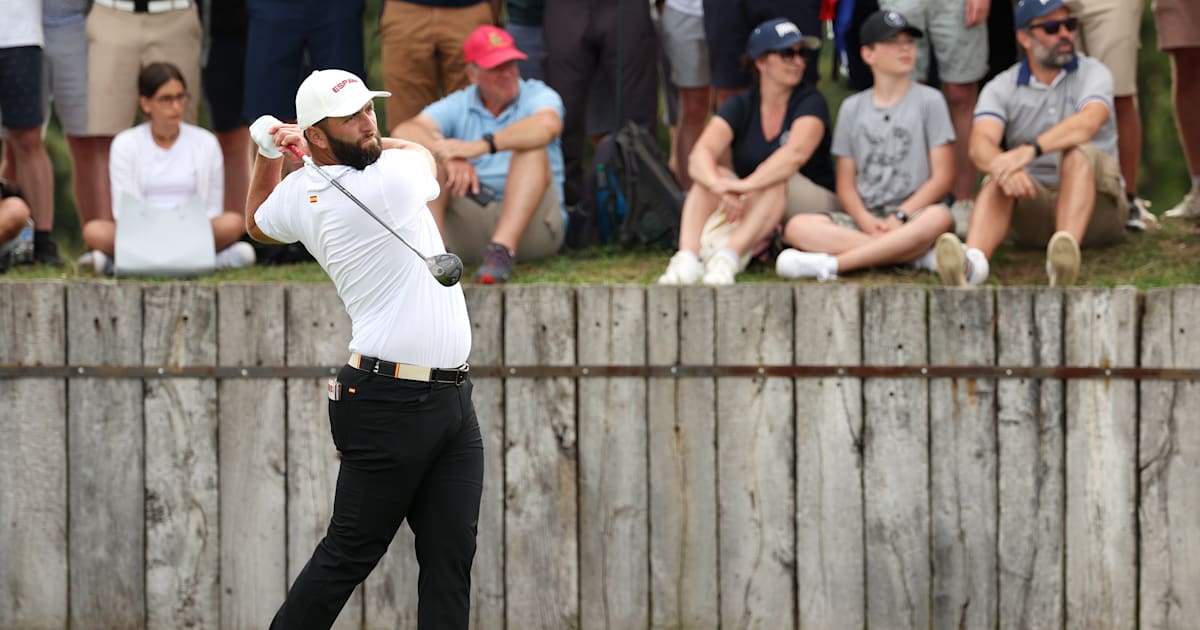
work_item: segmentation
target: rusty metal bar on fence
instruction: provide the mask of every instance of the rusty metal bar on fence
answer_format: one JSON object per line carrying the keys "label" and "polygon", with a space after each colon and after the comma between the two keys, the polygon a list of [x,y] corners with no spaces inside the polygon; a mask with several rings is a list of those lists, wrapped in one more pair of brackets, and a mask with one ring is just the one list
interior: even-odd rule
{"label": "rusty metal bar on fence", "polygon": [[[1063,380],[1100,379],[1184,381],[1200,380],[1200,368],[1108,367],[1078,366],[963,366],[941,365],[885,366],[861,365],[612,365],[537,366],[524,365],[472,365],[469,372],[473,378],[706,378],[739,377],[819,378],[842,377],[856,378],[1059,379]],[[151,379],[164,378],[317,378],[336,374],[341,366],[103,366],[99,365],[25,366],[0,364],[0,379],[29,378]]]}

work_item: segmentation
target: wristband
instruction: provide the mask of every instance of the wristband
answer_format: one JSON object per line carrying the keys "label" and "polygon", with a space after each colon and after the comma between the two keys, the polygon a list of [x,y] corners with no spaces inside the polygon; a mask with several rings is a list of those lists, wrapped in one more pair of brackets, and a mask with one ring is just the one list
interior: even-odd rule
{"label": "wristband", "polygon": [[1035,151],[1035,158],[1043,156],[1043,150],[1039,143],[1034,138],[1029,144]]}
{"label": "wristband", "polygon": [[486,133],[481,136],[488,144],[490,154],[495,154],[497,150],[494,139],[494,135],[491,133]]}

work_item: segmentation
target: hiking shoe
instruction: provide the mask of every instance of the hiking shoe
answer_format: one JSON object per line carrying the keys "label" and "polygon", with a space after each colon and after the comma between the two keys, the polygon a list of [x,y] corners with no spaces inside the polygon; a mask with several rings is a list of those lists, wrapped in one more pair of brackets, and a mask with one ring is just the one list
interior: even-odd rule
{"label": "hiking shoe", "polygon": [[961,199],[953,203],[950,210],[954,223],[954,233],[961,239],[966,239],[970,216],[973,210],[973,200],[969,199]]}
{"label": "hiking shoe", "polygon": [[1164,215],[1166,218],[1181,219],[1200,219],[1200,189],[1194,187],[1174,208],[1167,211]]}
{"label": "hiking shoe", "polygon": [[1158,219],[1148,208],[1151,203],[1147,200],[1134,196],[1129,199],[1130,211],[1125,226],[1128,231],[1135,232],[1144,232],[1148,229],[1156,229],[1158,226]]}
{"label": "hiking shoe", "polygon": [[49,233],[45,233],[35,232],[33,240],[33,263],[38,264],[45,264],[57,267],[61,267],[66,264],[59,255],[56,242],[50,237]]}
{"label": "hiking shoe", "polygon": [[214,263],[215,269],[221,269],[240,268],[252,265],[256,262],[256,255],[253,247],[250,243],[243,241],[239,241],[216,253]]}
{"label": "hiking shoe", "polygon": [[965,246],[954,233],[944,233],[935,242],[935,265],[943,286],[977,286],[983,284],[988,278],[990,267],[986,257],[980,249]]}
{"label": "hiking shoe", "polygon": [[1070,286],[1075,283],[1079,270],[1081,259],[1080,249],[1073,236],[1066,232],[1060,231],[1051,236],[1047,249],[1047,270],[1050,287],[1061,287]]}
{"label": "hiking shoe", "polygon": [[515,257],[504,245],[493,242],[487,245],[484,255],[484,260],[475,277],[475,282],[481,284],[494,284],[507,282],[512,273],[512,269],[515,264]]}
{"label": "hiking shoe", "polygon": [[665,272],[656,280],[659,285],[689,285],[699,283],[704,274],[704,267],[697,256],[691,252],[682,250],[675,253],[672,257]]}
{"label": "hiking shoe", "polygon": [[714,286],[734,285],[739,265],[738,261],[723,253],[719,252],[710,257],[705,266],[705,271],[702,280],[705,285]]}
{"label": "hiking shoe", "polygon": [[806,278],[815,278],[822,283],[837,278],[838,263],[836,257],[823,253],[804,252],[789,248],[781,252],[776,259],[776,271],[779,276],[787,279]]}

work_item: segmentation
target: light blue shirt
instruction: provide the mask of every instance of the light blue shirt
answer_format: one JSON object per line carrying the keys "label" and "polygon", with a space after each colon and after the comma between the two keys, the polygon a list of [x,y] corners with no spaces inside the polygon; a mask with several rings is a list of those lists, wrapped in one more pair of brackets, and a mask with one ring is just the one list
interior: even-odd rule
{"label": "light blue shirt", "polygon": [[[551,108],[562,118],[565,111],[560,95],[541,81],[521,79],[516,100],[496,117],[484,107],[475,85],[471,85],[427,106],[422,113],[431,117],[437,124],[444,137],[469,141],[481,139],[484,133],[494,133],[542,109]],[[480,181],[496,191],[498,199],[502,198],[512,153],[511,151],[499,151],[494,154],[485,154],[470,161],[475,168]],[[564,167],[560,138],[556,136],[547,147],[552,176],[562,204],[563,198]]]}

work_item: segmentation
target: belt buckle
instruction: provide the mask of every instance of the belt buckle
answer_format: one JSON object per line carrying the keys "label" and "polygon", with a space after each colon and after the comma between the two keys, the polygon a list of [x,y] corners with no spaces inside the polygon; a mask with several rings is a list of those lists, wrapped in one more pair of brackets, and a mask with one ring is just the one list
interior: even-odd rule
{"label": "belt buckle", "polygon": [[460,386],[464,383],[467,376],[469,372],[469,364],[465,363],[456,371],[456,375],[455,382],[456,386]]}

